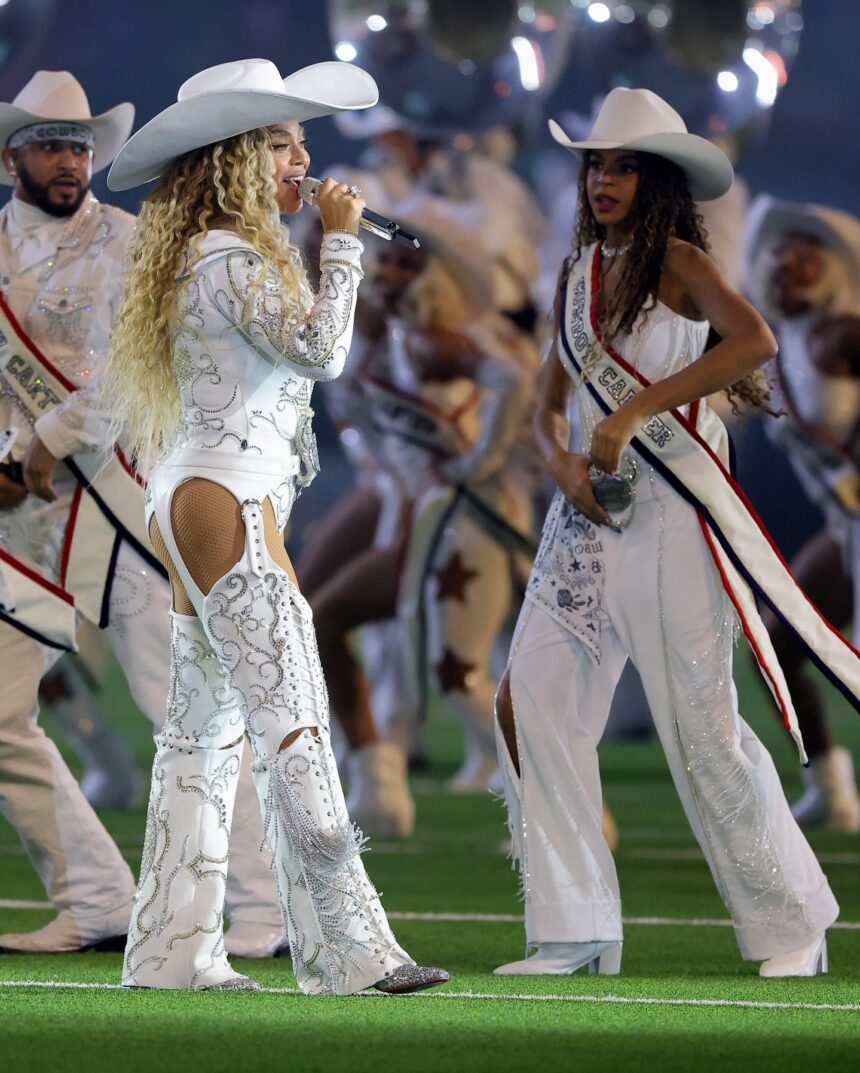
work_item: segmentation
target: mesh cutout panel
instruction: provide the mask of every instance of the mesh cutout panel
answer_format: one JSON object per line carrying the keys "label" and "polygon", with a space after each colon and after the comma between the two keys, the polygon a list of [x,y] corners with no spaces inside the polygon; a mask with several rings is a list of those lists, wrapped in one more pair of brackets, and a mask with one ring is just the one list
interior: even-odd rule
{"label": "mesh cutout panel", "polygon": [[[200,478],[193,478],[184,482],[175,490],[171,505],[171,523],[175,542],[186,569],[201,592],[207,594],[216,582],[242,559],[245,546],[245,532],[240,505],[232,493],[219,484]],[[187,594],[162,537],[157,521],[153,518],[150,534],[156,555],[169,571],[174,597],[174,610],[180,614],[195,615],[196,611]],[[295,575],[285,547],[283,533],[278,531],[273,507],[267,498],[263,505],[264,531],[267,549],[275,562],[295,583]]]}

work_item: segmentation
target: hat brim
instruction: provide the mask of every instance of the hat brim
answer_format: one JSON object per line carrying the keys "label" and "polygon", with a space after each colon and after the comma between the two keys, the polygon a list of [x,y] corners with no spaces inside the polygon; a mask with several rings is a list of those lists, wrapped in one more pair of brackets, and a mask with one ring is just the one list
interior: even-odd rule
{"label": "hat brim", "polygon": [[776,199],[768,195],[760,195],[751,205],[746,229],[744,261],[750,266],[759,249],[769,240],[792,232],[809,236],[829,248],[835,249],[850,260],[854,274],[860,275],[860,220],[842,211],[814,204],[793,202]]}
{"label": "hat brim", "polygon": [[397,221],[407,232],[414,234],[428,253],[439,257],[459,283],[475,315],[484,314],[494,309],[494,282],[491,258],[476,235],[453,221],[431,211],[419,210],[413,213],[397,214]]}
{"label": "hat brim", "polygon": [[108,175],[107,183],[110,190],[121,191],[156,179],[177,159],[191,151],[255,129],[290,120],[301,122],[343,111],[365,109],[378,101],[377,83],[365,71],[349,64],[332,61],[313,65],[296,72],[283,80],[284,92],[230,89],[201,94],[171,105],[138,130],[119,151]]}
{"label": "hat brim", "polygon": [[422,124],[418,121],[401,115],[385,105],[378,105],[363,112],[344,112],[335,116],[334,122],[339,132],[345,137],[352,140],[368,139],[396,131],[408,132],[416,137],[431,140],[446,140],[452,132],[432,125]]}
{"label": "hat brim", "polygon": [[[78,123],[91,129],[94,135],[93,172],[97,173],[110,165],[129,136],[134,122],[135,110],[131,103],[124,102],[96,117],[78,117],[37,115],[7,103],[0,103],[0,146],[5,146],[10,136],[23,127],[39,123],[52,122]],[[9,186],[14,185],[14,180],[3,165],[0,169],[0,184]]]}
{"label": "hat brim", "polygon": [[734,170],[728,158],[721,150],[706,139],[694,134],[679,132],[656,133],[624,142],[610,142],[594,140],[572,141],[555,120],[549,120],[550,132],[555,141],[576,155],[581,156],[589,150],[615,150],[624,149],[636,152],[645,152],[660,156],[677,164],[686,174],[694,200],[699,201],[715,200],[729,191],[734,179]]}

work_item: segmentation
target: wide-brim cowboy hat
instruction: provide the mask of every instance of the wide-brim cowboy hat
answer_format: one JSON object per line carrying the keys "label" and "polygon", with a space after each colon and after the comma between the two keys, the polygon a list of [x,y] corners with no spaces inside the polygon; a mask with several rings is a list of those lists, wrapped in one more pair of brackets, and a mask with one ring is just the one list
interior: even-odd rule
{"label": "wide-brim cowboy hat", "polygon": [[848,300],[848,308],[853,310],[860,306],[860,220],[846,212],[821,205],[780,200],[768,195],[761,195],[753,201],[747,216],[742,255],[745,289],[755,303],[766,310],[769,306],[766,279],[767,273],[761,270],[773,247],[783,236],[793,233],[810,237],[843,258],[848,268],[846,279],[849,283],[849,289],[841,293],[841,300]]}
{"label": "wide-brim cowboy hat", "polygon": [[414,234],[427,252],[438,257],[457,280],[475,316],[494,310],[494,280],[492,259],[477,234],[465,227],[452,217],[450,206],[439,199],[428,196],[402,203],[393,210],[397,222],[409,233]]}
{"label": "wide-brim cowboy hat", "polygon": [[290,120],[300,122],[341,111],[368,108],[378,101],[378,89],[372,77],[361,68],[338,61],[323,62],[303,68],[283,79],[273,63],[262,59],[248,59],[217,65],[196,74],[180,87],[176,102],[157,115],[134,134],[118,153],[108,176],[108,186],[113,190],[125,190],[157,178],[178,158],[193,150],[251,130]]}
{"label": "wide-brim cowboy hat", "polygon": [[401,115],[386,105],[378,104],[364,112],[343,112],[335,117],[334,122],[339,132],[345,137],[351,139],[368,139],[395,131],[403,131],[428,140],[444,140],[451,135],[453,131],[438,128]]}
{"label": "wide-brim cowboy hat", "polygon": [[733,168],[727,156],[708,140],[688,132],[681,116],[659,96],[646,89],[615,88],[609,93],[598,111],[588,139],[573,141],[557,122],[549,120],[549,129],[554,139],[568,150],[580,156],[589,150],[627,150],[654,154],[674,162],[685,172],[693,198],[698,201],[714,200],[727,192],[733,183]]}
{"label": "wide-brim cowboy hat", "polygon": [[860,220],[847,212],[815,204],[780,200],[768,195],[759,195],[750,207],[745,237],[745,259],[750,260],[765,247],[782,236],[791,233],[807,235],[829,248],[834,249],[848,259],[854,274],[860,277]]}
{"label": "wide-brim cowboy hat", "polygon": [[[110,164],[129,135],[134,121],[135,110],[131,103],[124,102],[97,116],[92,116],[86,94],[73,75],[66,71],[38,71],[14,99],[11,103],[0,102],[0,147],[5,146],[11,136],[22,128],[44,122],[70,122],[84,125],[92,131],[94,139],[93,160],[93,171],[97,172]],[[13,185],[14,181],[4,166],[0,170],[0,184]]]}

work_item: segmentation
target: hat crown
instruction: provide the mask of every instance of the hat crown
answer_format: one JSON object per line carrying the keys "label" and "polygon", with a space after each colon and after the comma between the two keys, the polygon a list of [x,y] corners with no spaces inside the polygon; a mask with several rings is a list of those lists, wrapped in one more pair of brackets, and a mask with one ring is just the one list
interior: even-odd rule
{"label": "hat crown", "polygon": [[86,121],[92,118],[88,99],[82,87],[69,71],[37,71],[11,103],[22,110],[46,119]]}
{"label": "hat crown", "polygon": [[682,117],[666,102],[652,91],[645,89],[615,88],[607,95],[596,117],[588,140],[623,143],[630,142],[648,135],[671,133],[688,133]]}
{"label": "hat crown", "polygon": [[234,91],[242,91],[284,94],[284,83],[276,66],[270,61],[263,59],[248,59],[228,62],[205,69],[188,79],[181,85],[177,95],[177,102],[184,101],[216,92]]}

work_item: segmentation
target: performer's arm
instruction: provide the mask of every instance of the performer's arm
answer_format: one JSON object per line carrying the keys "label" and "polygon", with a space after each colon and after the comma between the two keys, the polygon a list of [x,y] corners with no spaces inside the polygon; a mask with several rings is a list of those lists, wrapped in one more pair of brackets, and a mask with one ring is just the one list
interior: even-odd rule
{"label": "performer's arm", "polygon": [[[287,294],[280,281],[269,277],[258,286],[259,274],[264,271],[263,259],[251,247],[236,249],[199,266],[201,280],[212,301],[230,323],[238,329],[259,353],[274,363],[287,365],[300,376],[321,381],[335,379],[342,372],[351,342],[358,284],[363,276],[359,260],[364,246],[356,235],[341,231],[327,231],[323,237],[320,256],[320,285],[316,300],[309,310],[303,312],[297,298]],[[252,295],[252,307],[248,312],[245,305]]]}
{"label": "performer's arm", "polygon": [[[359,222],[365,205],[363,198],[351,196],[348,187],[329,178],[321,186],[316,199],[324,229],[320,250],[320,283],[316,299],[310,309],[302,310],[299,296],[287,293],[280,279],[269,274],[258,287],[260,273],[265,270],[260,254],[249,244],[237,239],[237,245],[244,247],[219,258],[202,274],[215,304],[261,354],[273,362],[285,364],[300,376],[314,380],[333,380],[342,372],[351,343],[358,285],[363,276],[360,261],[364,246],[358,237]],[[248,311],[247,302],[253,296],[252,308]]]}
{"label": "performer's arm", "polygon": [[538,404],[533,423],[535,438],[546,468],[565,496],[580,512],[598,524],[609,524],[611,520],[607,512],[595,499],[588,476],[589,458],[584,455],[571,453],[568,449],[570,434],[567,411],[573,384],[559,357],[557,348],[560,314],[560,302],[556,300],[556,329],[551,349],[542,367],[538,387]]}
{"label": "performer's arm", "polygon": [[74,454],[105,450],[109,423],[108,415],[98,407],[99,394],[97,383],[71,393],[66,400],[43,415],[35,422],[34,432],[23,459],[24,481],[29,492],[50,502],[56,498],[53,486],[53,473],[58,460]]}
{"label": "performer's arm", "polygon": [[651,416],[682,406],[721,390],[741,380],[773,357],[777,349],[776,341],[765,322],[752,306],[729,287],[711,259],[702,251],[686,243],[678,242],[668,250],[664,270],[667,284],[693,315],[706,319],[721,337],[721,342],[682,370],[645,388],[596,426],[592,437],[591,458],[595,465],[609,474],[617,471],[623,453],[634,435]]}

